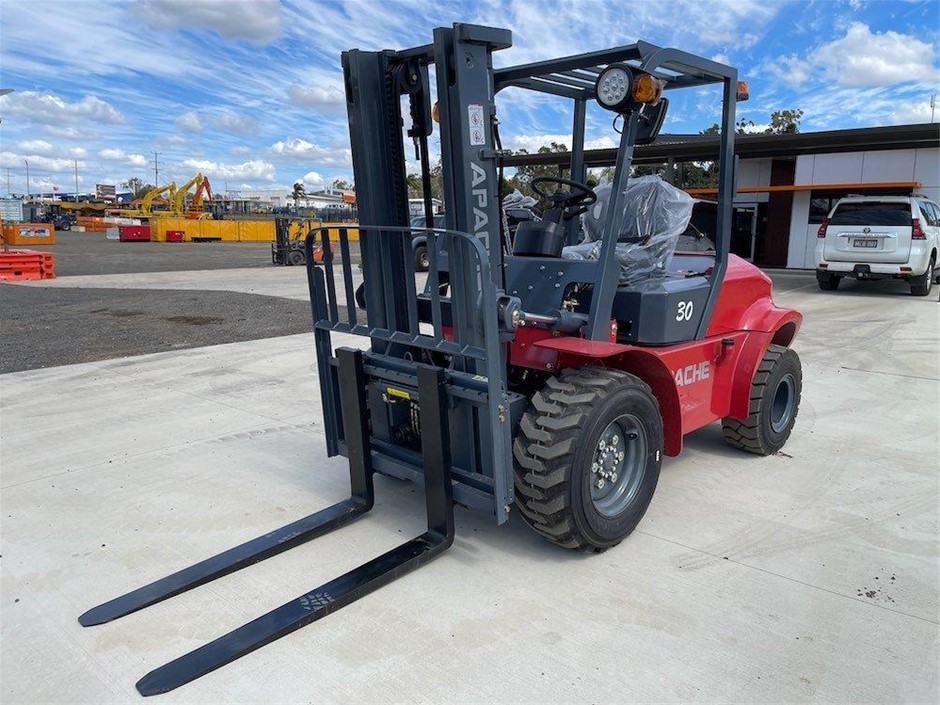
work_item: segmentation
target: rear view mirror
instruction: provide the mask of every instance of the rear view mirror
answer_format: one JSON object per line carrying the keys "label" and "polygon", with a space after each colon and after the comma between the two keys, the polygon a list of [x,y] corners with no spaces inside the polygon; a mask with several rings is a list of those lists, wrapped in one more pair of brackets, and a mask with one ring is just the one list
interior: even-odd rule
{"label": "rear view mirror", "polygon": [[656,105],[644,104],[637,114],[637,128],[635,144],[640,145],[650,144],[654,142],[659,133],[662,126],[667,112],[669,100],[663,97]]}

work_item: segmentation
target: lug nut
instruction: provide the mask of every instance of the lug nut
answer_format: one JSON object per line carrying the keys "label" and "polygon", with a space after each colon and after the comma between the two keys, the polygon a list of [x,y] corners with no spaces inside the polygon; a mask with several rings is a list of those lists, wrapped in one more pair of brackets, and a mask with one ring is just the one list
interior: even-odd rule
{"label": "lug nut", "polygon": [[605,485],[605,481],[603,477],[599,477],[601,478],[598,478],[595,484],[598,489],[603,489]]}

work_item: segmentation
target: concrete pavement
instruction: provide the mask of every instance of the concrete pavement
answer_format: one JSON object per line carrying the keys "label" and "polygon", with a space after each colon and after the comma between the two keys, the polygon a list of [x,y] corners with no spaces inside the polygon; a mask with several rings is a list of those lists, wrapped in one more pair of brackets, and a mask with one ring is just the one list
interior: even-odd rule
{"label": "concrete pavement", "polygon": [[[810,276],[780,274],[777,301],[803,310],[807,320],[794,346],[804,361],[804,397],[796,428],[783,453],[763,459],[725,447],[717,424],[692,434],[681,457],[665,460],[657,493],[639,529],[618,547],[598,556],[575,555],[550,546],[515,518],[503,528],[472,512],[458,509],[456,545],[431,565],[318,622],[159,699],[164,702],[639,701],[936,702],[938,695],[938,524],[940,420],[940,309],[936,301],[905,296],[885,284],[821,293]],[[143,674],[420,532],[424,507],[418,487],[378,477],[376,510],[348,528],[113,623],[83,630],[75,618],[96,604],[336,501],[347,492],[346,462],[325,457],[312,335],[304,334],[0,376],[3,428],[0,473],[0,698],[5,702],[136,702],[135,681]]]}

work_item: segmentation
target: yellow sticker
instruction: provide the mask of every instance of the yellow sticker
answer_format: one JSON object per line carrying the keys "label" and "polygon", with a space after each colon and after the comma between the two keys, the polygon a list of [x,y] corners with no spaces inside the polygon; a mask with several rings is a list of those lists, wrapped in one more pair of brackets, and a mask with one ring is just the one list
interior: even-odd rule
{"label": "yellow sticker", "polygon": [[411,400],[411,396],[407,391],[396,389],[391,387],[387,387],[386,390],[387,395],[390,396],[408,400]]}

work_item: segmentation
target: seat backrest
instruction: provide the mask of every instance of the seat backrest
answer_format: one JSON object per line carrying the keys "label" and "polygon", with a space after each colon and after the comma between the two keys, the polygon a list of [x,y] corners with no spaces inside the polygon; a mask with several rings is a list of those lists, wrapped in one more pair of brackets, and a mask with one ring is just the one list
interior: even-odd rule
{"label": "seat backrest", "polygon": [[[620,283],[627,284],[664,274],[674,253],[679,236],[687,229],[695,200],[685,192],[667,183],[659,176],[645,176],[628,180],[624,195],[622,213],[615,219],[614,226],[618,234],[617,257],[621,265]],[[595,189],[598,199],[585,215],[583,222],[586,243],[600,240],[607,215],[606,211],[612,194],[611,185],[604,185]],[[593,259],[599,255],[599,248],[584,244],[565,249],[564,256]]]}

